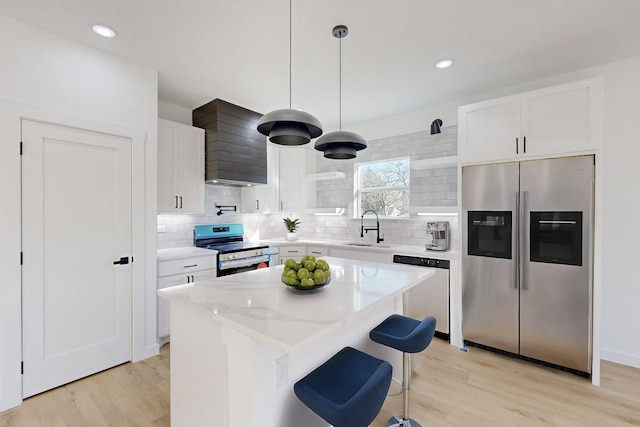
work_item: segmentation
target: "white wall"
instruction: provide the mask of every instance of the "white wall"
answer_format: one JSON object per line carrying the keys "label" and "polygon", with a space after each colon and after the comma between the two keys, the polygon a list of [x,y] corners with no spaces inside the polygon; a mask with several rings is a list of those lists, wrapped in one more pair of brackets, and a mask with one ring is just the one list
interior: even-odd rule
{"label": "white wall", "polygon": [[640,252],[640,223],[635,219],[640,209],[640,199],[637,184],[640,180],[640,170],[637,166],[640,155],[640,56],[621,61],[550,78],[450,102],[435,106],[428,106],[402,114],[348,126],[349,129],[360,133],[368,139],[381,138],[408,132],[428,129],[433,118],[442,118],[444,126],[457,123],[457,107],[465,104],[600,75],[604,76],[604,132],[603,167],[597,173],[602,173],[604,194],[602,219],[603,243],[601,249],[602,256],[601,321],[601,355],[603,359],[640,367],[640,341],[636,338],[640,329],[640,318],[636,306],[640,298],[640,277],[637,270],[637,256]]}
{"label": "white wall", "polygon": [[158,117],[164,119],[191,126],[193,125],[192,114],[192,110],[187,108],[166,102],[162,101],[158,101]]}
{"label": "white wall", "polygon": [[1,212],[0,235],[2,262],[0,266],[0,310],[2,314],[0,330],[0,411],[20,403],[22,393],[19,369],[21,353],[19,236],[20,222],[19,159],[16,155],[20,132],[20,118],[24,117],[125,136],[132,139],[133,183],[133,254],[136,261],[133,265],[133,359],[138,360],[157,353],[156,330],[156,201],[157,159],[156,155],[157,115],[157,76],[156,72],[29,26],[0,15],[0,168],[3,172],[0,183]]}

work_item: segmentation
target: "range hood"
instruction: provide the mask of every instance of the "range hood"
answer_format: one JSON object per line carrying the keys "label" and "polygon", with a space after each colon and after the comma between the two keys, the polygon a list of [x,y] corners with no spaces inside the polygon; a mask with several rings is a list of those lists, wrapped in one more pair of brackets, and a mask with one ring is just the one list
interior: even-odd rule
{"label": "range hood", "polygon": [[192,111],[193,126],[205,129],[205,182],[209,184],[233,186],[244,186],[267,183],[267,138],[257,131],[257,123],[263,115],[219,99],[216,99]]}

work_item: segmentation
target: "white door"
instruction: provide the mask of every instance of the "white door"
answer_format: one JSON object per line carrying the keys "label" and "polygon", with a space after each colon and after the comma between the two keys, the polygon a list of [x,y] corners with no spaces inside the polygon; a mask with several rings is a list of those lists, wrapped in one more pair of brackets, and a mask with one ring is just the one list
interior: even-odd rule
{"label": "white door", "polygon": [[131,264],[113,264],[122,257],[131,257],[131,139],[24,120],[22,128],[23,152],[23,222],[22,226],[23,252],[23,397],[27,397],[131,360]]}

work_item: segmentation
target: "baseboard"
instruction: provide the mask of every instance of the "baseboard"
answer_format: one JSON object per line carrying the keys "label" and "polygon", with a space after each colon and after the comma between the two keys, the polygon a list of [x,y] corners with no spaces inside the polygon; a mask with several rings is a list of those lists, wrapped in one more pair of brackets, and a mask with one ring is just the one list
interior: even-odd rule
{"label": "baseboard", "polygon": [[140,361],[156,355],[159,354],[159,350],[160,346],[157,343],[152,345],[145,348],[144,351],[135,354],[134,353],[132,362],[138,362]]}
{"label": "baseboard", "polygon": [[637,368],[640,368],[640,356],[608,349],[601,348],[601,360],[604,360],[620,364]]}

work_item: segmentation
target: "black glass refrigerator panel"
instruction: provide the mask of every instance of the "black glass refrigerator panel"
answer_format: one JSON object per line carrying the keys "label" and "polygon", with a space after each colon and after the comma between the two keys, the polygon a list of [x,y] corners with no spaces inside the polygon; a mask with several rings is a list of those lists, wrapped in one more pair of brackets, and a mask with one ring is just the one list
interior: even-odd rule
{"label": "black glass refrigerator panel", "polygon": [[497,258],[512,259],[512,211],[468,211],[468,254],[477,256]]}
{"label": "black glass refrigerator panel", "polygon": [[582,221],[582,212],[533,211],[530,214],[530,261],[535,262],[582,266]]}

